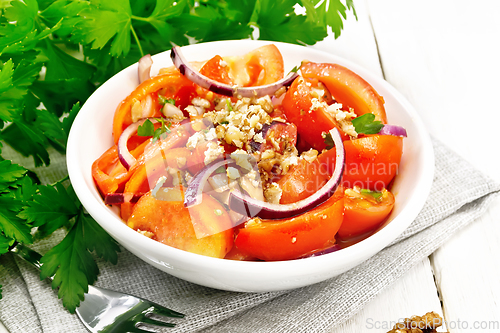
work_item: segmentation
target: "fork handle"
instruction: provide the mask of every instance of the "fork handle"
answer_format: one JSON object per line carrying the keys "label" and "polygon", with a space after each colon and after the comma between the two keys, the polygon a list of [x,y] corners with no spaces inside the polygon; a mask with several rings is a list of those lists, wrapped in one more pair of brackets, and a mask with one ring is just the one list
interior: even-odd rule
{"label": "fork handle", "polygon": [[39,253],[33,250],[21,243],[18,243],[13,245],[10,249],[10,251],[16,254],[22,258],[26,261],[34,266],[39,270],[40,270],[42,265],[40,261],[42,257]]}

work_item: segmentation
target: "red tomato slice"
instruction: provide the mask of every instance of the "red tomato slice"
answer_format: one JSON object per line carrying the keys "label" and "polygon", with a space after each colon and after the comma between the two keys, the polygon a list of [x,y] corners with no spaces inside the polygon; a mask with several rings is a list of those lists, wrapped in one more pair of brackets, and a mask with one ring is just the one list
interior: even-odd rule
{"label": "red tomato slice", "polygon": [[224,61],[218,54],[211,59],[205,63],[199,72],[203,75],[218,82],[232,85],[233,82],[228,73],[227,66],[224,66],[220,63]]}
{"label": "red tomato slice", "polygon": [[247,255],[264,260],[270,261],[295,259],[318,249],[326,247],[329,243],[334,241],[334,238],[343,220],[344,202],[342,191],[338,191],[329,200],[312,210],[301,215],[292,218],[280,220],[263,220],[256,218],[246,223],[245,227],[240,230],[235,240],[235,246]]}
{"label": "red tomato slice", "polygon": [[[92,176],[100,191],[103,196],[122,190],[125,183],[130,177],[131,174],[125,169],[119,160],[117,146],[114,145],[99,157],[92,165]],[[131,151],[132,156],[138,158],[143,153],[145,148],[151,140],[146,140],[132,150]]]}
{"label": "red tomato slice", "polygon": [[323,83],[328,89],[336,101],[348,107],[353,108],[355,113],[359,116],[368,113],[373,113],[377,120],[387,123],[387,118],[385,110],[383,97],[379,95],[371,85],[358,75],[350,70],[338,64],[318,63],[308,62],[301,65],[301,72],[304,78],[312,78],[317,79]]}
{"label": "red tomato slice", "polygon": [[280,201],[281,204],[287,204],[296,202],[306,198],[318,191],[328,180],[329,173],[325,172],[321,172],[318,159],[310,163],[303,159],[299,159],[299,163],[291,168],[287,173],[279,179],[277,183],[282,191],[282,195]]}
{"label": "red tomato slice", "polygon": [[[343,141],[346,157],[345,169],[343,177],[343,186],[349,188],[356,186],[362,188],[381,191],[382,189],[387,188],[392,180],[397,174],[403,150],[403,138],[389,135],[374,135],[351,140]],[[319,172],[322,174],[333,174],[335,163],[335,148],[324,152],[318,156]]]}
{"label": "red tomato slice", "polygon": [[258,48],[242,56],[232,56],[223,58],[228,65],[229,70],[229,75],[238,86],[258,86],[273,83],[283,78],[284,74],[284,64],[282,56],[278,48],[274,44],[270,44]]}
{"label": "red tomato slice", "polygon": [[[157,200],[149,193],[141,197],[135,206],[131,215],[127,222],[128,226],[149,236],[153,239],[170,246],[190,252],[213,257],[222,258],[228,253],[233,245],[233,233],[231,221],[228,214],[222,205],[208,195],[203,194],[202,203],[191,208],[185,208],[182,201],[169,201]],[[195,220],[199,233],[207,236],[198,238],[194,226]],[[179,189],[170,189],[175,192]]]}
{"label": "red tomato slice", "polygon": [[[301,138],[317,150],[320,151],[326,148],[323,135],[333,128],[338,128],[340,133],[343,133],[335,120],[321,106],[312,110],[313,106],[312,99],[312,89],[303,78],[298,78],[291,85],[282,101],[282,106],[285,114],[288,120],[297,126],[297,130]],[[344,133],[343,140],[348,138]]]}
{"label": "red tomato slice", "polygon": [[358,186],[362,188],[380,191],[388,186],[397,173],[399,166],[403,150],[403,138],[389,135],[374,135],[352,140],[344,141],[344,145],[346,156],[346,168],[343,177],[343,186],[350,187]]}
{"label": "red tomato slice", "polygon": [[381,193],[378,199],[368,194],[359,193],[351,189],[346,189],[344,199],[344,205],[345,209],[343,221],[338,232],[338,236],[343,239],[361,235],[374,230],[388,217],[394,206],[395,200],[392,193],[384,189]]}

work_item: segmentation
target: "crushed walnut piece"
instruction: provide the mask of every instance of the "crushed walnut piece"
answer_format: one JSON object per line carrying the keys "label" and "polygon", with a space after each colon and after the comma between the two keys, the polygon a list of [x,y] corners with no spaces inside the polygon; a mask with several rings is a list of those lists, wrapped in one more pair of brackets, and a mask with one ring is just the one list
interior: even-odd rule
{"label": "crushed walnut piece", "polygon": [[433,312],[429,312],[422,316],[414,316],[410,318],[405,318],[403,322],[399,322],[394,326],[392,330],[386,333],[437,333],[436,329],[442,325],[443,321],[441,317],[437,313]]}

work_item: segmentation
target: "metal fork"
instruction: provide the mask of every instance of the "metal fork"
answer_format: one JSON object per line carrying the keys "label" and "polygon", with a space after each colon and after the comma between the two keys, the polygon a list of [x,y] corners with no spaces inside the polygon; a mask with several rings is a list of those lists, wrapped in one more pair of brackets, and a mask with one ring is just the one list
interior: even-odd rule
{"label": "metal fork", "polygon": [[[166,327],[173,327],[177,324],[166,322],[151,318],[152,315],[159,316],[164,316],[174,318],[184,318],[183,314],[169,309],[150,301],[134,296],[89,285],[89,289],[80,305],[76,310],[77,315],[88,330],[93,333],[108,333],[113,332],[120,333],[131,332],[129,333],[153,332],[151,325]],[[10,250],[39,269],[42,264],[40,263],[41,255],[22,244],[18,243]]]}

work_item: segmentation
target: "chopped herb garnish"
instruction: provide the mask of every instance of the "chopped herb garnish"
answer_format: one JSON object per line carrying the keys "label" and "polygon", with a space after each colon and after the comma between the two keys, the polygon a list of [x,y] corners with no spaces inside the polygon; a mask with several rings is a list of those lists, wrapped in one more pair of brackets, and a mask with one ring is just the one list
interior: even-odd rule
{"label": "chopped herb garnish", "polygon": [[138,127],[137,131],[137,135],[140,136],[153,136],[154,132],[154,126],[152,122],[148,119],[147,119],[143,124]]}
{"label": "chopped herb garnish", "polygon": [[165,105],[167,103],[171,104],[175,106],[176,104],[175,105],[175,100],[171,98],[170,99],[166,99],[165,96],[159,95],[158,96],[158,103],[161,105]]}
{"label": "chopped herb garnish", "polygon": [[375,134],[379,133],[383,126],[384,126],[381,121],[375,121],[375,115],[371,113],[368,113],[361,116],[357,117],[352,120],[352,123],[355,129],[358,134]]}
{"label": "chopped herb garnish", "polygon": [[327,151],[328,150],[329,150],[336,146],[335,145],[332,137],[330,133],[323,133],[324,142],[326,146]]}
{"label": "chopped herb garnish", "polygon": [[226,170],[224,166],[222,166],[220,167],[214,171],[215,174],[226,173]]}
{"label": "chopped herb garnish", "polygon": [[229,121],[223,121],[218,124],[229,124]]}
{"label": "chopped herb garnish", "polygon": [[158,118],[155,120],[157,120],[161,123],[160,127],[156,129],[154,128],[154,124],[148,119],[141,125],[139,126],[137,130],[137,134],[140,136],[152,136],[153,138],[153,142],[163,137],[161,136],[166,133],[167,134],[171,132],[170,127],[171,127],[171,123],[169,121],[166,125],[164,118]]}
{"label": "chopped herb garnish", "polygon": [[231,113],[233,110],[233,109],[230,99],[226,99],[227,110],[228,109]]}
{"label": "chopped herb garnish", "polygon": [[381,192],[376,191],[372,191],[368,189],[361,189],[360,192],[361,194],[370,196],[374,198],[375,200],[379,202],[383,200],[382,199],[383,193]]}
{"label": "chopped herb garnish", "polygon": [[292,73],[297,73],[302,66],[303,62],[301,62],[301,64],[296,66],[290,70],[289,74]]}

